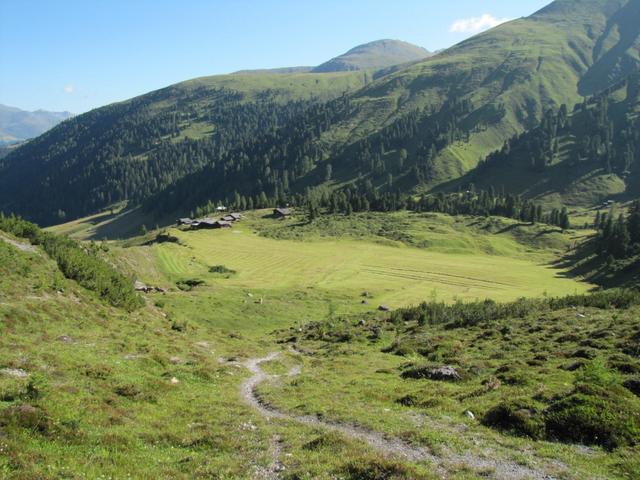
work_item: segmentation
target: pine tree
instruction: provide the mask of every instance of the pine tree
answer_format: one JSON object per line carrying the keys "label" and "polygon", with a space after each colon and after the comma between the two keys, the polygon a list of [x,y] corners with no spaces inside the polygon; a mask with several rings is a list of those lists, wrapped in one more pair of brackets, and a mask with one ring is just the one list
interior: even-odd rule
{"label": "pine tree", "polygon": [[563,207],[563,208],[560,215],[560,221],[559,225],[562,230],[566,230],[570,228],[570,221],[568,213],[566,207]]}

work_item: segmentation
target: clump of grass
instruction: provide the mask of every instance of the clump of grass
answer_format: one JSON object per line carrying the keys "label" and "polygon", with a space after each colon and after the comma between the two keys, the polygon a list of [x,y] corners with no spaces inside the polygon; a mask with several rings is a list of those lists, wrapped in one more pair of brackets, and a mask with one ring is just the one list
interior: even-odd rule
{"label": "clump of grass", "polygon": [[640,418],[638,401],[627,391],[622,387],[618,385],[607,387],[596,385],[580,384],[569,395],[554,402],[545,413],[548,438],[591,445],[595,444],[611,450],[622,446],[637,445],[640,441]]}
{"label": "clump of grass", "polygon": [[39,406],[35,406],[25,403],[24,404],[14,405],[3,410],[0,414],[0,424],[4,429],[19,428],[26,429],[33,432],[37,432],[41,434],[46,434],[51,431],[52,425],[51,419],[45,410]]}
{"label": "clump of grass", "polygon": [[640,403],[620,383],[619,374],[607,368],[603,359],[599,357],[584,366],[576,375],[576,386],[571,393],[556,400],[545,412],[548,433],[549,437],[565,441],[600,445],[608,449],[613,449],[621,446],[634,445],[640,442]]}

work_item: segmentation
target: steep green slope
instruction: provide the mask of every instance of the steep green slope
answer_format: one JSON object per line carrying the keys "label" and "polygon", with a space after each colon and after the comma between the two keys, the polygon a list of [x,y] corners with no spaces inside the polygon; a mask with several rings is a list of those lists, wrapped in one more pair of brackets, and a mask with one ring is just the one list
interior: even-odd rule
{"label": "steep green slope", "polygon": [[[547,108],[564,103],[571,106],[581,100],[581,96],[607,86],[637,65],[638,44],[606,41],[624,18],[628,38],[640,35],[640,13],[636,3],[623,0],[558,0],[548,7],[528,18],[507,23],[470,39],[432,58],[387,76],[356,93],[353,98],[359,107],[356,112],[335,126],[326,136],[331,141],[352,142],[354,138],[371,136],[381,128],[411,114],[418,116],[416,133],[400,143],[409,153],[409,163],[423,164],[427,183],[433,183],[456,176],[474,166],[479,159],[502,144],[505,138],[534,125]],[[424,133],[434,122],[451,123],[457,132],[444,148],[439,148],[435,157],[428,162],[421,145],[433,143]],[[449,105],[453,102],[468,102],[464,111],[457,111]],[[609,64],[619,65],[617,69],[609,70]]]}
{"label": "steep green slope", "polygon": [[549,111],[537,127],[509,140],[501,150],[491,155],[476,169],[461,179],[455,186],[464,186],[472,182],[481,188],[496,187],[531,198],[537,198],[553,204],[588,205],[599,204],[608,199],[623,200],[640,196],[640,74],[634,74],[613,87],[577,106],[571,115],[563,108],[558,111]]}
{"label": "steep green slope", "polygon": [[[395,190],[427,189],[464,174],[511,136],[536,125],[546,110],[564,103],[572,106],[582,100],[580,82],[582,77],[598,68],[599,60],[592,53],[597,49],[599,58],[637,54],[635,46],[623,49],[603,41],[603,37],[621,17],[630,16],[639,19],[634,29],[640,34],[640,16],[633,3],[622,0],[595,0],[580,2],[560,0],[529,18],[508,23],[464,42],[434,57],[388,74],[346,97],[345,101],[326,105],[332,121],[328,124],[315,118],[296,118],[296,125],[306,125],[306,134],[295,141],[303,146],[300,150],[274,153],[272,146],[289,140],[286,129],[269,138],[265,137],[244,152],[251,162],[241,174],[228,176],[229,169],[207,167],[197,174],[182,180],[154,200],[163,211],[176,206],[191,208],[211,200],[233,200],[235,191],[255,198],[265,192],[268,196],[281,197],[284,190],[299,191],[311,185],[326,183],[332,188],[356,181],[370,181],[376,188]],[[605,86],[634,66],[621,60],[625,67],[599,80]],[[260,173],[265,156],[271,158],[269,175],[288,179],[267,181]],[[309,151],[313,169],[305,165],[305,156]],[[279,172],[273,172],[273,165],[283,164]],[[294,181],[286,175],[295,170]]]}
{"label": "steep green slope", "polygon": [[428,50],[409,43],[397,40],[384,39],[357,46],[344,54],[334,58],[314,68],[312,71],[316,73],[377,69],[414,61],[421,60],[432,55]]}

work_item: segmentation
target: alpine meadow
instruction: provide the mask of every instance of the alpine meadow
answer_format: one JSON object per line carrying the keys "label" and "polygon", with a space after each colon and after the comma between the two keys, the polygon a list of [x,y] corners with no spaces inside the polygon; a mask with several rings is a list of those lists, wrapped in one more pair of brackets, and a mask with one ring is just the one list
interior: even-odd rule
{"label": "alpine meadow", "polygon": [[[240,2],[80,2],[25,5],[9,0],[0,9],[1,102],[22,107],[0,107],[0,479],[420,480],[425,479],[568,480],[600,479],[640,480],[640,0],[488,1],[481,7],[496,13],[467,16],[473,2],[364,1],[297,4],[288,0]],[[396,39],[371,40],[318,62],[318,53],[365,34],[394,35],[396,23],[408,38],[423,38],[424,47]],[[72,50],[58,48],[79,31],[89,36]],[[56,94],[44,84],[76,77]],[[188,78],[201,69],[234,73]],[[42,75],[42,91],[30,87],[35,74]],[[302,59],[299,65],[272,67],[290,58]],[[167,78],[186,79],[154,91]],[[127,83],[150,92],[119,101],[136,93]],[[309,12],[283,28],[303,8]]]}

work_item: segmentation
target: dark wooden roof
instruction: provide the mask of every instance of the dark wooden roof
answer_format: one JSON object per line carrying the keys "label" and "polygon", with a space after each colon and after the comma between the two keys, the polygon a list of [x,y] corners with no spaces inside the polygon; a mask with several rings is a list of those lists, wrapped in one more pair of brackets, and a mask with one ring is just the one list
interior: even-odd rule
{"label": "dark wooden roof", "polygon": [[274,210],[274,214],[285,216],[291,215],[291,210],[288,208],[275,208]]}

